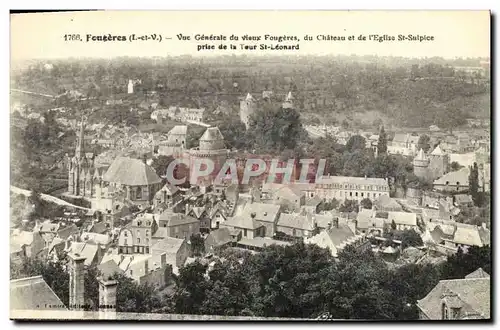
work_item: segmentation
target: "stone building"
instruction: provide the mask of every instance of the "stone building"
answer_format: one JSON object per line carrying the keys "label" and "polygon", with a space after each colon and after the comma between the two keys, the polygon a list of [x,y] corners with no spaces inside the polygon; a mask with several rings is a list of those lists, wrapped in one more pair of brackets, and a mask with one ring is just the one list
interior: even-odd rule
{"label": "stone building", "polygon": [[168,134],[167,140],[159,143],[158,150],[159,155],[171,156],[176,157],[180,155],[185,151],[186,145],[187,130],[187,126],[183,125],[177,125],[172,128]]}
{"label": "stone building", "polygon": [[256,102],[255,100],[250,93],[248,93],[244,100],[240,100],[240,119],[246,127],[248,130],[249,124],[249,119],[251,115],[255,112],[256,108]]}
{"label": "stone building", "polygon": [[198,184],[206,184],[210,185],[213,181],[226,161],[229,153],[229,150],[225,148],[225,143],[224,138],[220,131],[217,127],[208,127],[200,139],[198,147],[188,150],[185,154],[185,158],[189,160],[189,167],[193,172],[193,169],[200,169],[201,164],[206,160],[211,161],[214,165],[213,171],[207,177],[199,178]]}
{"label": "stone building", "polygon": [[334,198],[342,200],[356,200],[360,201],[365,198],[367,198],[373,201],[377,198],[383,195],[389,196],[389,184],[387,179],[381,178],[352,177],[334,176],[322,177],[315,185],[315,192],[318,197],[329,200]]}

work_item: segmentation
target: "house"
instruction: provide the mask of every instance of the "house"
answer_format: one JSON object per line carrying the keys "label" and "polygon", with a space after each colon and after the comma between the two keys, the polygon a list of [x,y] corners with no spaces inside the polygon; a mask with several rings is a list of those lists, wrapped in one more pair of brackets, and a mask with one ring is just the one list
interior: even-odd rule
{"label": "house", "polygon": [[313,216],[309,214],[304,215],[297,213],[281,213],[279,216],[278,221],[276,225],[276,232],[285,234],[290,237],[299,238],[312,237],[315,233],[316,225],[315,220]]}
{"label": "house", "polygon": [[319,210],[319,207],[323,201],[320,197],[316,196],[315,197],[309,198],[306,199],[305,204],[302,208],[305,212],[312,214],[317,214]]}
{"label": "house", "polygon": [[204,242],[205,248],[205,253],[210,253],[214,252],[214,249],[224,246],[229,245],[237,241],[241,238],[241,231],[235,230],[225,227],[211,231],[210,233],[206,238]]}
{"label": "house", "polygon": [[91,225],[89,225],[86,231],[90,233],[92,233],[103,234],[108,232],[110,228],[109,228],[105,222],[100,222],[92,221]]}
{"label": "house", "polygon": [[96,244],[100,244],[103,248],[107,249],[110,245],[112,242],[112,236],[107,234],[101,234],[85,232],[81,234],[80,238],[82,242],[86,242]]}
{"label": "house", "polygon": [[273,197],[273,203],[278,204],[283,206],[285,210],[292,212],[300,212],[301,207],[305,205],[305,196],[302,191],[293,185],[286,185],[274,192]]}
{"label": "house", "polygon": [[[100,263],[104,252],[99,244],[95,244],[84,242],[74,242],[71,238],[66,241],[66,244],[64,250],[67,254],[78,254],[83,257],[85,257],[84,265],[87,267],[95,266]],[[57,257],[55,256],[51,256],[52,258]]]}
{"label": "house", "polygon": [[97,266],[97,268],[100,272],[104,278],[108,278],[116,274],[124,275],[125,273],[118,265],[113,259],[106,260],[108,261],[103,262]]}
{"label": "house", "polygon": [[120,230],[118,237],[118,253],[130,254],[137,253],[148,254],[153,243],[152,237],[159,226],[155,220],[156,215],[147,213],[142,213],[135,218],[125,227]]}
{"label": "house", "polygon": [[383,195],[379,197],[373,202],[373,207],[375,210],[382,211],[394,211],[399,212],[404,211],[402,207],[396,200],[392,198],[387,195]]}
{"label": "house", "polygon": [[342,251],[347,245],[350,245],[363,250],[369,246],[369,241],[362,235],[356,235],[347,223],[336,220],[328,229],[322,231],[318,234],[304,240],[305,244],[315,244],[320,247],[329,249],[333,257],[338,257],[338,253]]}
{"label": "house", "polygon": [[386,224],[390,225],[394,222],[396,225],[396,230],[415,229],[419,228],[418,227],[417,218],[417,214],[415,213],[403,212],[398,212],[390,211],[392,212],[387,212],[387,217]]}
{"label": "house", "polygon": [[242,233],[242,238],[248,238],[261,237],[266,235],[266,226],[263,225],[262,222],[256,220],[256,214],[255,212],[248,214],[248,212],[242,212],[244,213],[228,218],[222,225],[221,223],[221,228],[225,227],[234,230],[240,230]]}
{"label": "house", "polygon": [[447,173],[433,182],[433,188],[439,191],[460,192],[464,192],[468,191],[469,187],[469,176],[470,172],[469,168],[465,167],[457,171]]}
{"label": "house", "polygon": [[[193,217],[180,213],[174,213],[170,210],[166,210],[158,216],[158,228],[164,228],[163,231],[165,231],[166,237],[177,238],[189,238],[193,234],[200,233],[200,221]],[[158,237],[157,233],[155,233],[155,237]]]}
{"label": "house", "polygon": [[45,281],[41,275],[32,277],[10,280],[10,310],[27,310],[35,312],[38,310],[68,310],[61,300],[54,292]]}
{"label": "house", "polygon": [[10,240],[10,250],[11,258],[16,259],[20,259],[25,257],[30,258],[34,258],[38,256],[41,251],[45,248],[45,241],[41,236],[40,232],[36,231],[31,232],[29,231],[23,231],[16,229],[11,233]]}
{"label": "house", "polygon": [[468,207],[473,205],[473,200],[471,195],[465,194],[458,194],[453,196],[454,198],[454,205],[458,207]]}
{"label": "house", "polygon": [[442,280],[422,299],[417,301],[417,306],[419,310],[419,318],[422,320],[457,320],[480,319],[490,319],[491,309],[490,305],[491,301],[490,289],[491,285],[489,277],[480,277],[477,270],[463,279]]}
{"label": "house", "polygon": [[254,215],[254,219],[257,223],[265,228],[261,236],[273,237],[276,231],[276,227],[280,213],[281,209],[281,205],[270,204],[254,202],[246,204],[241,215],[250,218]]}
{"label": "house", "polygon": [[384,231],[386,219],[376,217],[376,212],[367,209],[363,209],[357,214],[356,223],[356,230],[364,234],[370,234],[381,235]]}
{"label": "house", "polygon": [[171,264],[174,268],[183,266],[190,253],[189,246],[186,239],[181,239],[169,237],[164,239],[157,242],[152,248],[152,253],[155,260],[165,259],[167,263]]}
{"label": "house", "polygon": [[154,199],[154,205],[155,207],[162,203],[164,203],[169,207],[171,206],[180,200],[181,196],[180,191],[178,187],[170,184],[171,183],[167,183],[155,194]]}
{"label": "house", "polygon": [[372,200],[372,201],[383,195],[389,196],[389,184],[387,179],[381,178],[354,177],[334,176],[325,176],[318,179],[315,186],[315,196],[328,200],[335,198],[339,200],[356,200],[360,201],[365,198]]}
{"label": "house", "polygon": [[434,240],[435,244],[442,246],[451,252],[456,252],[458,247],[465,248],[472,246],[476,246],[481,247],[490,245],[491,237],[490,229],[487,229],[485,225],[480,226],[458,223],[450,221],[445,222],[439,223],[434,222],[427,225]]}

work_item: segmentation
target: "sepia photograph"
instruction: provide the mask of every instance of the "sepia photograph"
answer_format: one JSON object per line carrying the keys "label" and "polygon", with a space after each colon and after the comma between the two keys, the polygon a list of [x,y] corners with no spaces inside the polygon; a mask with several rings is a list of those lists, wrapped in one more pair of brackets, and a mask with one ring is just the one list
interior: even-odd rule
{"label": "sepia photograph", "polygon": [[10,12],[10,238],[9,316],[11,320],[160,321],[430,321],[491,322],[491,248],[491,15],[490,11],[106,11]]}

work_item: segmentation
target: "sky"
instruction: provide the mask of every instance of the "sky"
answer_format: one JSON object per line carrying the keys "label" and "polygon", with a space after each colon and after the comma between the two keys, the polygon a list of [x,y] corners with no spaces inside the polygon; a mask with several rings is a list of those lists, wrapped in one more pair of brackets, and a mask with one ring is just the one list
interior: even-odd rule
{"label": "sky", "polygon": [[[438,56],[446,58],[465,57],[490,57],[490,11],[237,11],[101,11],[96,12],[40,13],[11,15],[11,60],[36,59],[58,59],[72,57],[86,57],[109,58],[120,56],[174,56],[181,55],[204,56],[240,54],[255,55],[365,55],[419,57],[429,57]],[[282,43],[289,45],[299,44],[299,50],[242,50],[240,44],[255,45],[265,44],[271,46],[278,43],[259,41],[243,41],[241,37],[245,34],[262,37],[266,34],[277,36],[297,36],[301,41]],[[162,36],[162,42],[154,41],[94,41],[86,42],[87,34],[94,36],[111,35],[121,36],[158,34]],[[237,36],[241,38],[237,41],[193,41],[195,34]],[[431,35],[434,41],[398,41],[398,35]],[[354,36],[354,41],[317,41],[317,35]],[[207,44],[217,47],[222,43],[235,45],[237,50],[198,50],[197,46]],[[396,37],[396,41],[369,41],[369,35]],[[79,34],[83,41],[64,41],[65,34]],[[191,41],[181,41],[177,39],[176,34],[190,35]],[[304,41],[304,35],[313,36],[313,41]],[[357,40],[360,35],[366,36],[366,41]]]}

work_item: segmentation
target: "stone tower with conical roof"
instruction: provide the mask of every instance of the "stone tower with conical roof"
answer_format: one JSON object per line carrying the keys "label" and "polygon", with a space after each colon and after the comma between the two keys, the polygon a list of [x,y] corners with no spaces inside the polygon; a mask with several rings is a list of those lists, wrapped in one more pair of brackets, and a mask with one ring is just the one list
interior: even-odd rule
{"label": "stone tower with conical roof", "polygon": [[256,108],[256,104],[255,100],[250,93],[248,93],[244,100],[240,100],[240,119],[243,123],[248,130],[250,116],[255,112]]}
{"label": "stone tower with conical roof", "polygon": [[449,172],[449,155],[442,150],[439,145],[428,155],[429,161],[429,170],[428,170],[430,178],[433,180],[438,178]]}
{"label": "stone tower with conical roof", "polygon": [[416,157],[414,158],[413,163],[413,169],[414,173],[417,177],[425,179],[428,178],[428,174],[429,160],[426,156],[424,150],[420,149]]}

